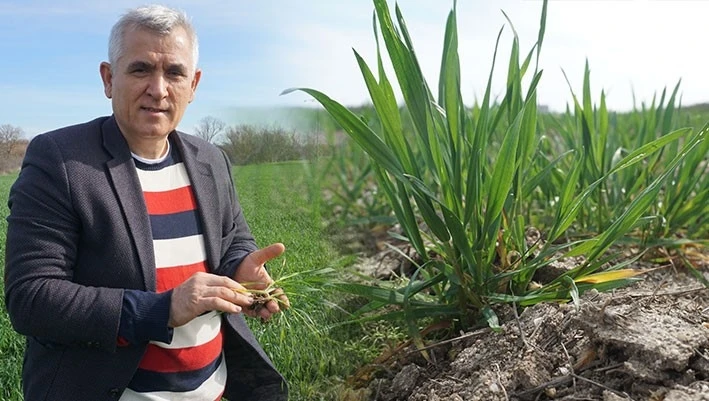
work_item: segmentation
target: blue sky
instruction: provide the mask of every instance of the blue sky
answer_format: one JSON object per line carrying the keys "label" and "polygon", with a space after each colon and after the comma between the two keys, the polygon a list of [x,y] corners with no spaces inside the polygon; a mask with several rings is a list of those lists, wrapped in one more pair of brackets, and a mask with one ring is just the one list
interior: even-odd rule
{"label": "blue sky", "polygon": [[[356,49],[371,64],[376,60],[371,24],[373,5],[369,0],[176,0],[162,3],[185,10],[191,16],[200,38],[200,67],[204,74],[195,99],[179,128],[190,132],[200,119],[211,114],[231,124],[251,121],[248,114],[234,112],[243,107],[315,106],[312,100],[302,93],[278,96],[286,88],[303,86],[318,89],[346,105],[361,105],[368,97],[351,50]],[[561,111],[572,98],[561,69],[565,70],[575,92],[580,94],[585,60],[589,60],[595,102],[604,88],[610,109],[629,110],[634,102],[648,102],[665,87],[672,88],[681,77],[682,101],[684,105],[709,101],[706,42],[709,37],[709,1],[655,0],[551,0],[540,65],[545,71],[539,89],[539,102]],[[0,0],[0,123],[22,126],[28,137],[61,126],[82,122],[111,112],[109,100],[104,97],[97,66],[105,59],[109,28],[126,9],[145,3],[131,0],[97,1]],[[505,66],[512,32],[501,10],[511,18],[525,53],[536,39],[542,0],[458,0],[458,14],[464,99],[470,103],[483,92],[489,70],[495,39],[500,28],[505,25],[498,63]],[[431,86],[435,88],[446,16],[453,1],[433,0],[399,0],[425,75]],[[263,123],[284,123],[277,113],[258,113]],[[497,95],[502,93],[504,71],[499,69],[494,82]]]}

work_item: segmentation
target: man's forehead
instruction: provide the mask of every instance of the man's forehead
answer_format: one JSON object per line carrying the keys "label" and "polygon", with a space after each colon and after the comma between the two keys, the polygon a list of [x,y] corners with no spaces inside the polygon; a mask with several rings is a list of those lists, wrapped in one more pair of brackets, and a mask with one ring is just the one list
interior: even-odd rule
{"label": "man's forehead", "polygon": [[175,67],[186,68],[188,64],[184,62],[175,60],[169,60],[152,58],[138,57],[128,60],[127,56],[125,61],[129,66],[140,65],[155,67],[155,66],[159,65],[163,66],[167,68],[173,68]]}
{"label": "man's forehead", "polygon": [[123,50],[116,61],[117,63],[125,66],[127,65],[142,64],[151,66],[162,65],[160,66],[179,67],[192,70],[188,66],[194,65],[193,60],[194,55],[191,40],[184,28],[177,27],[169,33],[162,33],[153,31],[143,28],[139,28],[127,31],[124,37]]}
{"label": "man's forehead", "polygon": [[191,65],[191,54],[183,54],[167,52],[147,51],[131,51],[129,50],[119,57],[117,63],[130,66],[141,65],[155,67],[160,66],[164,68],[177,68],[188,69],[188,66]]}

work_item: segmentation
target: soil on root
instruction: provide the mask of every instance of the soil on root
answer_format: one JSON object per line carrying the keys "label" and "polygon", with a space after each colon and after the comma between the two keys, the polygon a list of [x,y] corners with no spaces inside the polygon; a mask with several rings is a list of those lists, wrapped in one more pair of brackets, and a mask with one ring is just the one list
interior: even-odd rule
{"label": "soil on root", "polygon": [[580,305],[545,303],[526,308],[516,317],[510,307],[499,311],[505,322],[500,333],[485,329],[471,332],[432,346],[429,350],[431,363],[427,361],[411,345],[376,366],[377,373],[360,392],[358,399],[391,401],[398,400],[418,401],[577,400],[635,400],[670,401],[709,400],[709,289],[687,274],[668,268],[647,273],[642,280],[630,286],[607,293],[588,291],[581,298]]}

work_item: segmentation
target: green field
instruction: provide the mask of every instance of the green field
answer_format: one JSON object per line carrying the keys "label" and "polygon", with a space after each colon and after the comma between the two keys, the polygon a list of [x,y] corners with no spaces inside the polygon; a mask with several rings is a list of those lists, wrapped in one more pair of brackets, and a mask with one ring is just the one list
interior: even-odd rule
{"label": "green field", "polygon": [[[273,242],[283,242],[287,248],[285,255],[272,264],[273,274],[278,277],[290,272],[332,266],[338,263],[338,255],[324,233],[317,205],[309,199],[308,172],[304,164],[295,163],[256,165],[235,168],[234,175],[241,202],[250,225],[259,245],[263,246]],[[368,351],[358,343],[348,339],[365,337],[361,332],[347,330],[327,334],[320,331],[342,317],[321,299],[292,297],[294,310],[266,325],[253,321],[252,325],[263,346],[291,384],[291,400],[335,399],[335,391],[342,378],[362,362]],[[2,308],[0,317],[0,400],[21,401],[20,379],[23,347],[23,339],[12,330],[6,314],[3,297],[0,301]],[[0,176],[0,230],[3,261],[7,210],[7,193],[16,176]],[[313,322],[303,321],[308,316]]]}
{"label": "green field", "polygon": [[[275,278],[294,272],[340,266],[343,262],[325,232],[319,205],[321,196],[310,180],[312,172],[308,164],[297,162],[243,166],[235,169],[235,182],[242,206],[252,231],[260,246],[264,246],[274,242],[283,242],[287,249],[284,257],[271,264],[271,271]],[[337,399],[338,390],[343,378],[367,359],[372,358],[375,345],[357,326],[348,326],[344,329],[324,332],[329,326],[345,318],[342,312],[329,306],[328,299],[341,301],[342,295],[323,293],[324,298],[313,296],[297,297],[306,294],[290,294],[296,311],[287,312],[277,321],[265,325],[252,321],[252,327],[267,352],[291,384],[291,400],[318,400]],[[296,293],[301,293],[302,288],[295,288]],[[305,318],[313,319],[309,323]]]}
{"label": "green field", "polygon": [[[20,378],[24,345],[24,341],[20,336],[15,333],[10,324],[5,308],[4,296],[0,298],[0,362],[0,399],[5,400],[22,400],[20,385]],[[5,242],[7,223],[5,219],[8,213],[7,200],[9,189],[17,175],[5,175],[0,177],[0,258],[2,261],[0,272],[0,283],[2,283],[4,289],[4,268]]]}

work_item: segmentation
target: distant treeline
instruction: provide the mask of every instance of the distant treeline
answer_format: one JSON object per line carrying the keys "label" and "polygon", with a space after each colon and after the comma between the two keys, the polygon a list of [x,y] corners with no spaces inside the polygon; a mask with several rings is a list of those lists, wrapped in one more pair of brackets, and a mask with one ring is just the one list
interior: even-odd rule
{"label": "distant treeline", "polygon": [[[248,122],[229,127],[224,122],[213,117],[205,117],[192,133],[215,144],[224,150],[235,165],[242,165],[297,160],[311,160],[317,157],[332,155],[343,142],[348,140],[336,122],[323,109],[306,107],[279,108],[270,114],[266,109],[253,113],[255,117],[251,120],[239,118],[239,120]],[[0,126],[0,174],[18,170],[28,142],[21,127],[5,124]],[[709,118],[709,102],[682,107],[678,114],[677,126],[688,126],[699,130]],[[349,108],[376,132],[380,129],[376,112],[370,104]],[[611,112],[609,118],[611,124],[622,130],[625,121],[632,119],[637,110],[623,113]],[[403,130],[413,130],[411,120],[406,109],[401,108]],[[552,120],[564,113],[548,112],[543,114]],[[268,121],[268,115],[273,115],[273,122],[265,123],[256,121]],[[475,114],[475,106],[470,111]]]}
{"label": "distant treeline", "polygon": [[[277,109],[273,113],[275,123],[263,124],[254,121],[267,121],[268,112],[264,110],[257,111],[251,120],[242,118],[238,120],[252,122],[229,127],[219,120],[216,124],[220,134],[214,136],[214,117],[208,117],[197,127],[195,135],[202,136],[221,147],[228,155],[235,165],[255,164],[305,159],[310,161],[315,157],[333,155],[344,141],[349,140],[337,123],[321,108],[294,107]],[[677,115],[677,126],[688,126],[699,130],[709,119],[709,103],[681,107]],[[638,117],[646,105],[641,105],[637,110],[626,112],[609,112],[609,123],[616,132],[626,132],[632,135],[630,125],[634,118]],[[377,115],[372,105],[364,105],[349,108],[377,133],[380,129]],[[547,111],[540,115],[545,121],[540,126],[550,129],[569,111],[561,112]],[[414,130],[408,111],[402,107],[401,112],[403,130]],[[476,107],[471,107],[471,113],[476,113]],[[204,121],[211,122],[211,126]]]}
{"label": "distant treeline", "polygon": [[324,134],[316,132],[301,134],[278,127],[267,127],[251,125],[239,125],[226,130],[223,138],[218,144],[226,153],[234,165],[243,165],[298,160],[312,160],[317,157],[327,154],[329,146]]}

